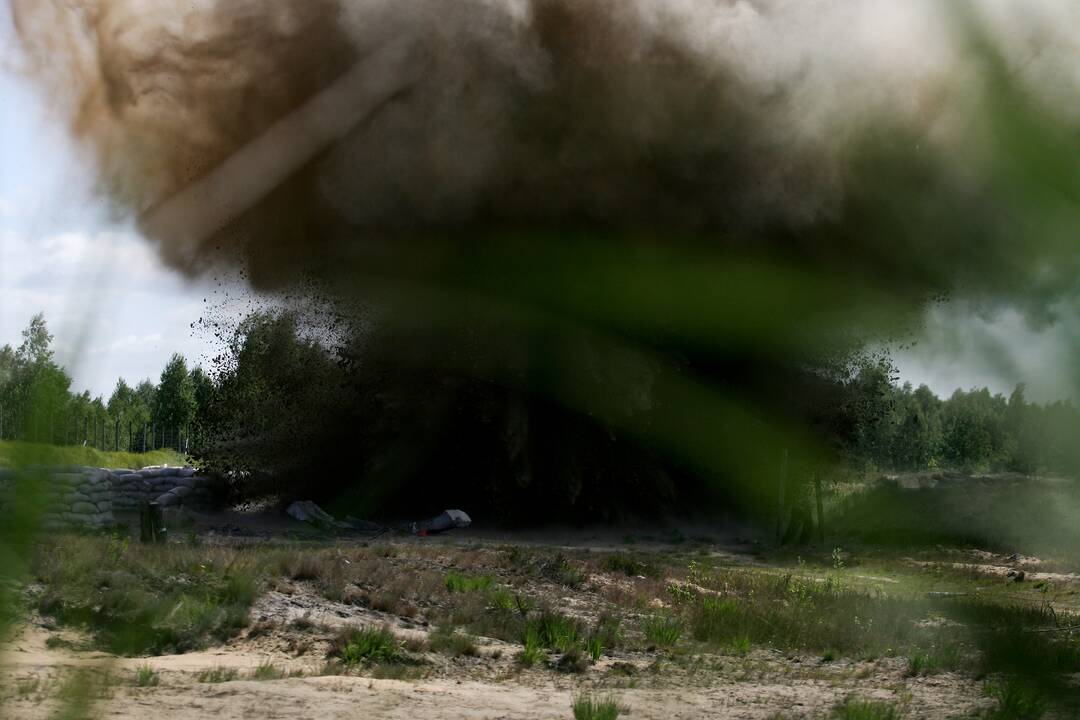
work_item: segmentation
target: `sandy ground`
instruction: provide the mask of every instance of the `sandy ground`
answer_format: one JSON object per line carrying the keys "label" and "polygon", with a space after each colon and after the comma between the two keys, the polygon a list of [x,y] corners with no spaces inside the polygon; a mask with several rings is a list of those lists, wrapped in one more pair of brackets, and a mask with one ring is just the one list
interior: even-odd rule
{"label": "sandy ground", "polygon": [[[183,720],[277,718],[321,720],[328,718],[384,718],[391,720],[438,718],[541,720],[571,717],[571,698],[582,692],[616,697],[631,718],[660,719],[723,718],[753,720],[826,717],[832,707],[850,695],[905,705],[908,718],[948,718],[961,716],[987,704],[978,684],[950,675],[906,679],[903,660],[821,663],[819,659],[786,657],[766,651],[755,651],[747,657],[705,667],[667,668],[651,677],[646,669],[635,683],[611,682],[611,661],[601,662],[585,677],[572,677],[545,670],[511,671],[507,662],[480,660],[481,669],[463,670],[446,661],[427,678],[406,681],[353,676],[312,676],[260,681],[244,679],[212,684],[198,681],[199,671],[230,667],[247,679],[257,666],[268,661],[287,671],[318,672],[319,655],[296,658],[276,649],[273,638],[244,639],[207,651],[147,658],[116,658],[100,653],[46,647],[50,635],[78,639],[70,630],[59,634],[34,624],[23,627],[3,661],[4,717],[31,720],[45,720],[55,712],[57,692],[72,669],[87,669],[106,681],[95,709],[96,717],[135,720],[151,717]],[[135,672],[146,665],[160,674],[159,686],[135,687]],[[280,598],[268,597],[261,609],[280,606]],[[483,647],[486,655],[498,641]]]}
{"label": "sandy ground", "polygon": [[[889,658],[868,661],[787,655],[773,650],[755,649],[742,656],[704,655],[658,661],[655,654],[628,652],[602,659],[581,675],[564,674],[548,668],[519,669],[513,659],[520,647],[490,638],[477,638],[481,657],[453,658],[429,652],[422,672],[414,679],[381,679],[365,674],[321,675],[328,642],[288,636],[288,622],[302,617],[331,629],[346,625],[388,626],[403,639],[425,636],[431,628],[424,622],[357,605],[333,602],[300,582],[281,590],[269,589],[252,608],[252,620],[275,628],[258,636],[250,631],[224,645],[199,652],[143,658],[121,658],[73,649],[85,640],[72,630],[59,630],[40,617],[22,626],[0,661],[0,717],[39,720],[53,717],[65,681],[76,669],[85,669],[102,682],[93,717],[133,720],[176,718],[180,720],[277,718],[323,720],[330,718],[366,718],[396,720],[572,718],[571,701],[578,694],[615,697],[631,720],[722,718],[736,720],[825,720],[833,707],[849,696],[885,701],[902,707],[906,718],[961,718],[994,703],[984,696],[981,682],[951,674],[907,678],[905,659]],[[495,547],[509,543],[602,552],[628,548],[624,534],[583,531],[505,534],[472,531],[425,541],[428,548]],[[755,559],[754,542],[729,536],[726,542],[708,544],[707,555],[722,557],[726,564],[767,567]],[[252,672],[265,662],[297,676],[274,680],[252,680]],[[235,669],[237,679],[215,683],[201,682],[199,673],[218,668]],[[136,687],[135,676],[142,666],[158,672],[161,681],[154,687]],[[635,550],[649,552],[654,540],[648,534],[633,541]],[[559,598],[560,608],[573,613],[574,597]],[[958,558],[992,566],[991,558]],[[415,538],[397,538],[403,548],[415,544]],[[214,517],[217,526],[229,524],[233,517]],[[855,577],[894,582],[890,579],[855,573]],[[312,646],[296,653],[298,639]],[[1034,561],[1017,563],[1035,572]]]}

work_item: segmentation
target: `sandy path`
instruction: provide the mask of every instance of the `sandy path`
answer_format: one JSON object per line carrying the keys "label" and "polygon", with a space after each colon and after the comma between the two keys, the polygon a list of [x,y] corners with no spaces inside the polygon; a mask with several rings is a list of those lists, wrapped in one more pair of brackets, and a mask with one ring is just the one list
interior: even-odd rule
{"label": "sandy path", "polygon": [[[5,656],[0,683],[6,702],[0,715],[17,720],[47,720],[56,706],[55,696],[66,672],[74,668],[94,668],[115,678],[96,708],[103,719],[250,720],[256,718],[286,718],[290,720],[324,720],[328,718],[512,720],[546,720],[571,717],[570,700],[581,690],[614,695],[636,719],[684,720],[698,719],[765,720],[781,712],[792,718],[819,718],[849,694],[896,703],[907,699],[908,718],[946,718],[982,703],[977,685],[948,676],[903,680],[902,662],[888,661],[860,667],[864,672],[840,672],[832,677],[797,672],[787,675],[752,674],[745,678],[705,670],[692,678],[681,672],[638,678],[642,687],[594,688],[597,678],[536,671],[486,680],[445,677],[406,681],[349,676],[302,677],[268,681],[241,679],[215,684],[197,682],[198,671],[217,667],[236,668],[243,677],[266,659],[285,669],[311,671],[316,659],[290,658],[232,646],[202,652],[146,658],[115,658],[99,653],[76,652],[44,645],[50,633],[34,625],[24,628]],[[161,684],[142,689],[132,684],[136,668],[148,665],[161,674]],[[38,679],[38,688],[20,695],[14,689],[21,680]]]}
{"label": "sandy path", "polygon": [[[446,680],[413,682],[352,677],[319,677],[264,681],[240,680],[212,685],[198,684],[167,676],[162,685],[154,688],[119,687],[100,707],[102,717],[129,720],[148,718],[247,720],[253,718],[287,718],[291,720],[324,720],[328,718],[384,718],[388,720],[415,720],[419,718],[465,718],[471,720],[546,720],[569,717],[574,688],[550,684],[534,687],[509,682],[498,684]],[[623,689],[612,691],[633,718],[685,720],[708,718],[739,720],[762,720],[782,711],[797,717],[822,715],[851,691],[821,681],[785,683],[727,682],[708,689],[681,690]],[[952,716],[958,708],[971,706],[970,698],[937,694],[932,703],[919,705],[908,717],[942,718]],[[10,718],[45,720],[54,703],[20,698],[7,708]],[[895,692],[881,688],[861,691],[859,696],[897,702]]]}

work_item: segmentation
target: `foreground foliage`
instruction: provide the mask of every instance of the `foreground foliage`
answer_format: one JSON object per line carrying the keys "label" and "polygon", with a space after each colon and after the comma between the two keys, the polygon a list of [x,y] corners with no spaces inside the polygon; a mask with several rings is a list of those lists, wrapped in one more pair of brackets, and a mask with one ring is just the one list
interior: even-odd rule
{"label": "foreground foliage", "polygon": [[188,651],[226,640],[248,625],[250,608],[256,597],[266,563],[251,552],[178,546],[142,546],[111,537],[67,536],[40,551],[32,571],[45,588],[36,601],[39,610],[63,623],[88,628],[99,646],[120,655],[156,654]]}

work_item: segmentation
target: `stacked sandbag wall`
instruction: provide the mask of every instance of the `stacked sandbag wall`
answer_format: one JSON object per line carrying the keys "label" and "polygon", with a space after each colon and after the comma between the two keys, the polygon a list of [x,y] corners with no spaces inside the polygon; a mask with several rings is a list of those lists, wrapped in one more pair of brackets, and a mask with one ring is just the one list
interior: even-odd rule
{"label": "stacked sandbag wall", "polygon": [[[68,527],[99,528],[114,524],[112,475],[108,470],[78,466],[65,466],[45,468],[33,468],[44,480],[39,499],[45,504],[41,522],[44,529],[51,530]],[[0,470],[0,506],[6,504],[2,498],[14,474],[9,470]]]}
{"label": "stacked sandbag wall", "polygon": [[180,505],[195,506],[205,506],[212,503],[213,495],[210,478],[196,474],[196,469],[189,467],[147,467],[133,474],[138,475],[146,488],[145,499],[156,502],[164,507],[172,507]]}
{"label": "stacked sandbag wall", "polygon": [[[195,468],[165,467],[152,466],[138,470],[113,470],[76,466],[33,468],[44,480],[43,499],[45,503],[43,526],[46,530],[70,527],[98,528],[116,524],[115,511],[136,511],[142,501],[156,502],[164,507],[191,506],[205,506],[211,504],[213,499],[209,478],[197,475]],[[4,504],[3,494],[13,475],[12,471],[0,468],[0,510]]]}

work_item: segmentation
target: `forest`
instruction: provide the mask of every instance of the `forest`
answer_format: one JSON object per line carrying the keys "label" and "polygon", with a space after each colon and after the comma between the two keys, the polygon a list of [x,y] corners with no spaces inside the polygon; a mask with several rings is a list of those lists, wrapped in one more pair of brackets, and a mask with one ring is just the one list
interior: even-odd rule
{"label": "forest", "polygon": [[[348,363],[349,348],[331,346],[295,313],[263,311],[243,318],[208,373],[174,353],[156,382],[146,378],[133,386],[121,377],[109,398],[72,391],[70,377],[54,358],[51,335],[42,314],[31,318],[19,346],[0,349],[0,402],[4,409],[4,437],[132,451],[167,446],[184,451],[194,463],[226,477],[237,500],[280,494],[286,500],[307,493],[367,513],[392,510],[430,473],[437,473],[432,492],[449,500],[457,496],[506,519],[515,518],[529,491],[520,481],[521,474],[542,474],[544,495],[530,498],[573,517],[618,518],[659,502],[668,512],[683,513],[708,496],[719,510],[727,495],[703,492],[706,481],[640,439],[575,417],[541,398],[530,398],[482,380],[446,372],[440,376]],[[839,369],[819,370],[815,410],[815,440],[828,450],[824,474],[833,481],[853,477],[873,479],[883,473],[944,470],[1077,477],[1080,450],[1073,441],[1080,414],[1069,399],[1043,404],[1027,401],[1023,384],[1006,396],[982,388],[959,390],[942,399],[924,385],[901,384],[888,355],[859,353]],[[546,446],[543,459],[526,459],[516,436],[530,420],[541,441],[559,425],[558,447]],[[343,461],[353,468],[347,484],[335,479]],[[308,483],[313,470],[325,478],[319,487]],[[20,411],[29,398],[36,398],[34,413]]]}

